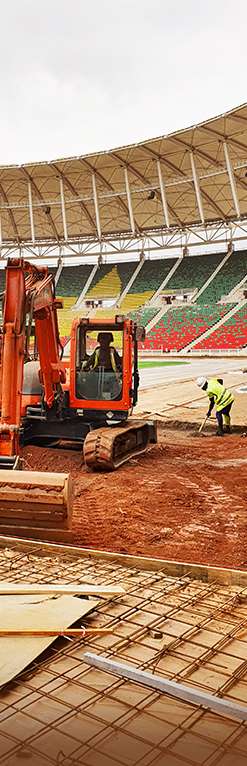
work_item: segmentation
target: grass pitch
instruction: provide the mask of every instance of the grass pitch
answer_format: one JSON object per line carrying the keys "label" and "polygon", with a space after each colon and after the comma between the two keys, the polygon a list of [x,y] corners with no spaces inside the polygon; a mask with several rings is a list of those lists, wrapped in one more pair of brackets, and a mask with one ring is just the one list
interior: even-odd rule
{"label": "grass pitch", "polygon": [[139,368],[151,368],[160,367],[175,366],[179,366],[189,364],[189,362],[184,360],[182,361],[173,361],[153,360],[139,360]]}

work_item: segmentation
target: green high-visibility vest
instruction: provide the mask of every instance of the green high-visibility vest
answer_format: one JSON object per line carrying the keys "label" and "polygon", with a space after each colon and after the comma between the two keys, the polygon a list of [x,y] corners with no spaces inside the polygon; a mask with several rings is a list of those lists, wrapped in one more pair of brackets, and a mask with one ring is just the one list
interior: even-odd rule
{"label": "green high-visibility vest", "polygon": [[[113,347],[110,347],[109,349],[110,353],[110,357],[112,369],[115,373],[117,370],[114,351]],[[100,347],[97,347],[95,351],[95,357],[94,362],[93,369],[97,368],[99,365],[100,351]]]}
{"label": "green high-visibility vest", "polygon": [[234,396],[225,386],[218,382],[217,378],[213,378],[208,381],[207,395],[210,399],[213,398],[216,406],[216,411],[220,411],[229,404],[234,401]]}

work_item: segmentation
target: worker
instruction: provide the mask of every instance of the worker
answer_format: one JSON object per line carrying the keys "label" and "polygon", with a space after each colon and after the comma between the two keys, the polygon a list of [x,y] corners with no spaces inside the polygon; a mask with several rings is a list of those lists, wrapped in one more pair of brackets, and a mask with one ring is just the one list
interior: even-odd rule
{"label": "worker", "polygon": [[207,414],[207,418],[209,418],[215,404],[216,406],[216,416],[218,424],[217,435],[224,436],[223,421],[224,418],[225,429],[225,433],[230,433],[231,429],[230,413],[234,398],[233,394],[224,386],[222,379],[212,378],[208,380],[202,376],[197,378],[196,383],[203,391],[207,392],[210,402]]}
{"label": "worker", "polygon": [[114,340],[112,332],[99,332],[97,338],[98,345],[92,355],[83,363],[82,368],[83,371],[87,371],[92,370],[99,371],[100,368],[104,368],[105,372],[119,372],[122,368],[121,358],[114,346],[110,345]]}

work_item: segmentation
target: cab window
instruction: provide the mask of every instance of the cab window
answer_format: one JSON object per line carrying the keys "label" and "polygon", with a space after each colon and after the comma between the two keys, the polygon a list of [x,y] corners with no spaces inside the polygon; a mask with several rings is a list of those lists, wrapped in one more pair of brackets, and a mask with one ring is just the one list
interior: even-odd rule
{"label": "cab window", "polygon": [[122,395],[122,367],[123,345],[123,335],[122,331],[100,330],[83,330],[79,336],[77,359],[76,390],[76,395],[78,399],[83,399],[101,401],[108,401],[121,399]]}

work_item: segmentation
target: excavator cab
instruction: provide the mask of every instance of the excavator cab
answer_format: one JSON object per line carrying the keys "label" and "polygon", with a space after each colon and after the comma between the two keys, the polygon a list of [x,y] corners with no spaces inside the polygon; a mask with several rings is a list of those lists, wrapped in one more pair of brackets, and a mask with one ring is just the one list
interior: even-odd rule
{"label": "excavator cab", "polygon": [[122,373],[123,332],[114,333],[110,331],[103,330],[96,332],[90,328],[87,332],[82,324],[79,331],[78,355],[76,379],[76,396],[80,399],[84,400],[93,399],[96,401],[113,402],[121,399],[123,382]]}
{"label": "excavator cab", "polygon": [[[90,417],[90,422],[108,420],[110,410],[110,417],[119,420],[126,420],[133,405],[133,383],[134,369],[133,364],[134,357],[131,349],[138,343],[135,334],[135,327],[131,321],[121,316],[117,316],[110,322],[104,323],[86,318],[74,321],[72,328],[70,362],[70,405],[83,411],[86,417]],[[136,380],[136,394],[137,396],[137,378]]]}

